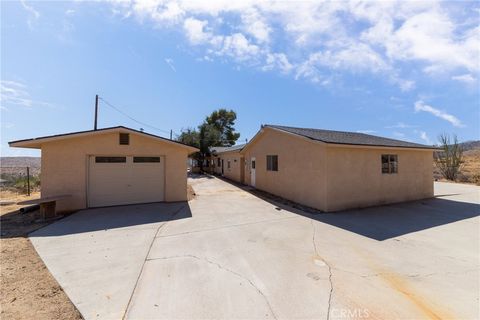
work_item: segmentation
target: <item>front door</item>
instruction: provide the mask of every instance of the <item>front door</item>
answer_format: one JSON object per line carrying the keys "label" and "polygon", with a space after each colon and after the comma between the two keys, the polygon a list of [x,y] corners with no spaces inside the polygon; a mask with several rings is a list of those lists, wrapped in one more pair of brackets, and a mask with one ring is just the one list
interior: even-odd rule
{"label": "front door", "polygon": [[223,177],[224,174],[224,161],[222,158],[221,163],[221,173]]}
{"label": "front door", "polygon": [[251,159],[251,172],[250,170],[251,175],[250,180],[252,188],[253,187],[255,187],[256,183],[255,178],[256,180],[256,173],[255,175],[256,167],[256,159],[257,158],[253,157]]}

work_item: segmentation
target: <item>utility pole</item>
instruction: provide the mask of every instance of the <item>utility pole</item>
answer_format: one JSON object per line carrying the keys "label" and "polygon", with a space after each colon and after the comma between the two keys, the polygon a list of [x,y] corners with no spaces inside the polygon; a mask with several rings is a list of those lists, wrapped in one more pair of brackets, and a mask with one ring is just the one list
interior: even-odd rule
{"label": "utility pole", "polygon": [[94,126],[94,130],[97,130],[98,111],[98,98],[99,98],[98,94],[96,94],[95,99],[95,113]]}
{"label": "utility pole", "polygon": [[170,131],[170,140],[172,140],[173,132],[172,128]]}

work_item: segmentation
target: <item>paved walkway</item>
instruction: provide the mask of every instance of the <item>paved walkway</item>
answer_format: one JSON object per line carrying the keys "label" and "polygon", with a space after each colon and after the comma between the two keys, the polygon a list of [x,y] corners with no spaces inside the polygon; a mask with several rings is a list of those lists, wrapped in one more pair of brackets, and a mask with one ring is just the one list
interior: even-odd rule
{"label": "paved walkway", "polygon": [[86,319],[209,319],[213,318],[260,319],[325,319],[380,318],[398,319],[439,318],[478,318],[479,266],[479,187],[451,184],[436,184],[437,199],[332,214],[310,215],[259,198],[217,178],[198,177],[189,180],[198,196],[188,203],[138,205],[82,211],[36,232],[31,235],[32,242],[49,269]]}

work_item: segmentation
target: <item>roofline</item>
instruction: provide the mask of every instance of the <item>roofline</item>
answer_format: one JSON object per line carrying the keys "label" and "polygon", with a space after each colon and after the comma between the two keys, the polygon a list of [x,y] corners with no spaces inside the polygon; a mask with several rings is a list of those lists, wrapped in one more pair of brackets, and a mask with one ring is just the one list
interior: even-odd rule
{"label": "roofline", "polygon": [[277,128],[270,125],[263,125],[260,129],[249,142],[241,151],[242,153],[246,151],[263,133],[266,128],[302,139],[306,141],[323,144],[331,146],[344,147],[352,146],[353,147],[359,147],[376,149],[380,148],[399,149],[410,149],[428,151],[439,151],[439,148],[431,147],[404,147],[398,146],[376,145],[359,144],[347,143],[338,143],[328,142],[321,140],[315,139],[302,135]]}
{"label": "roofline", "polygon": [[211,153],[215,155],[226,153],[235,152],[240,152],[248,145],[246,144],[240,148],[235,149],[231,150],[217,151],[213,150]]}
{"label": "roofline", "polygon": [[39,137],[35,138],[12,141],[8,142],[9,146],[13,147],[34,148],[39,149],[35,146],[28,146],[22,145],[30,142],[33,143],[39,143],[54,141],[58,139],[67,138],[71,136],[83,136],[99,132],[103,132],[119,130],[124,130],[132,132],[141,135],[143,135],[162,140],[168,143],[176,144],[182,147],[188,148],[193,152],[199,151],[199,149],[185,144],[180,142],[165,138],[160,136],[130,128],[123,126],[117,126],[113,127],[102,128],[95,130],[89,130],[60,134]]}
{"label": "roofline", "polygon": [[[319,139],[315,139],[307,136],[292,132],[276,127],[273,125],[265,125],[261,128],[268,128],[279,131],[285,133],[291,134],[296,136],[301,137],[314,141],[322,142],[329,145],[349,146],[374,147],[394,148],[407,149],[415,149],[424,150],[437,151],[441,150],[440,148],[427,146],[423,147],[421,146],[415,147],[417,146],[395,146],[379,144],[368,144],[354,143],[350,143],[330,142]],[[329,131],[339,132],[341,131],[330,130]],[[316,129],[305,128],[310,130],[314,130]],[[297,129],[302,129],[301,127]]]}

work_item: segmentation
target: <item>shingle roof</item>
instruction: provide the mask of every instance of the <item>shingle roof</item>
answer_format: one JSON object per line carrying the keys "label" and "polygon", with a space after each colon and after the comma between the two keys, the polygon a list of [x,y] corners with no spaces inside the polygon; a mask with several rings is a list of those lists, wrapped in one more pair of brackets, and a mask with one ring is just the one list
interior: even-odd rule
{"label": "shingle roof", "polygon": [[210,148],[210,152],[215,153],[221,153],[225,152],[238,151],[242,149],[247,144],[238,144],[240,145],[236,145],[228,147],[212,147]]}
{"label": "shingle roof", "polygon": [[335,131],[309,128],[300,128],[275,125],[265,125],[263,126],[288,132],[315,140],[333,144],[359,145],[372,146],[397,147],[408,148],[435,149],[435,147],[421,144],[387,138],[362,133],[352,132]]}

